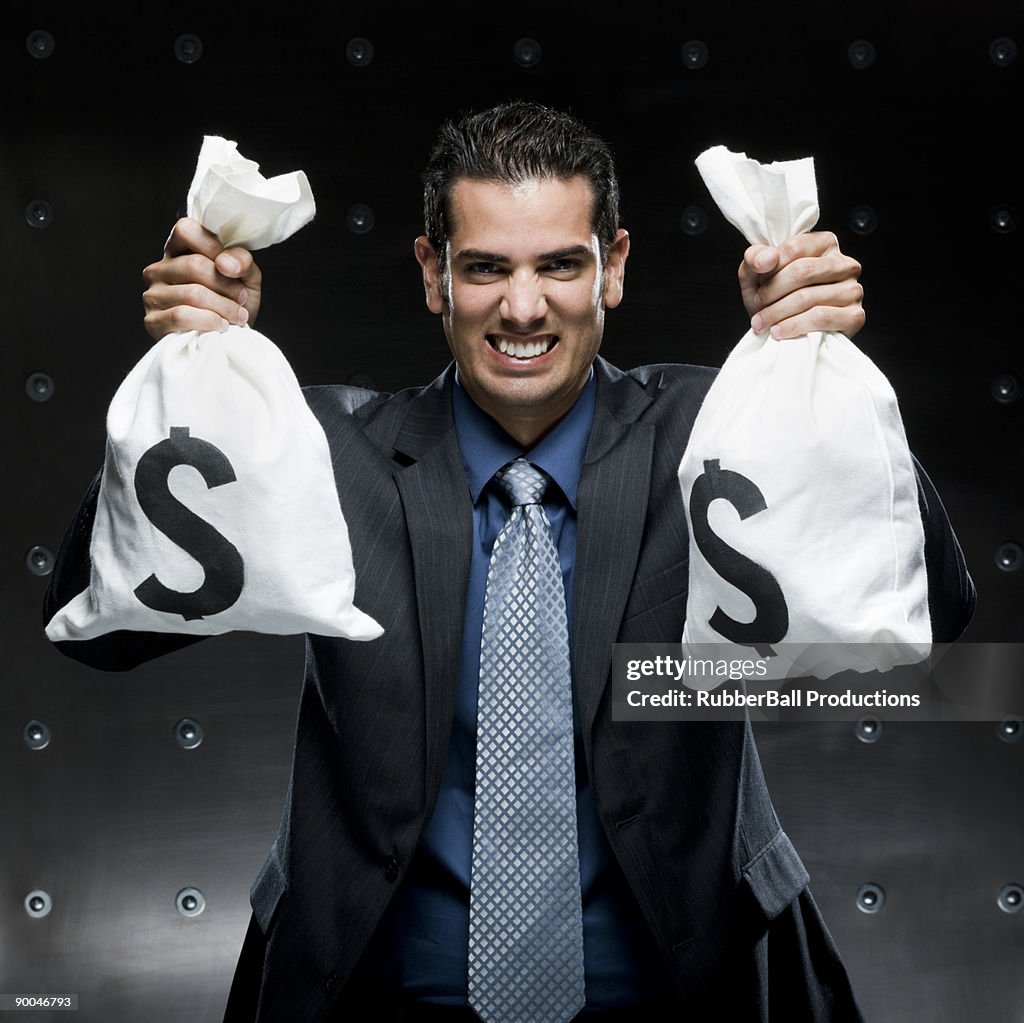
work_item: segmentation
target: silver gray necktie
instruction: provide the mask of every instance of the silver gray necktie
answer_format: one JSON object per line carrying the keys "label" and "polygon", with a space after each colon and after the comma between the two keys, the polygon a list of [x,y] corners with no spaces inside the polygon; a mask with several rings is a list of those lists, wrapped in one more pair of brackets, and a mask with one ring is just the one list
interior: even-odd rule
{"label": "silver gray necktie", "polygon": [[539,503],[548,481],[544,473],[520,457],[494,475],[514,506],[493,547],[485,592],[478,701],[475,798],[468,973],[469,1003],[486,1023],[567,1023],[584,1005],[582,918],[575,794],[571,683],[564,584],[547,516]]}

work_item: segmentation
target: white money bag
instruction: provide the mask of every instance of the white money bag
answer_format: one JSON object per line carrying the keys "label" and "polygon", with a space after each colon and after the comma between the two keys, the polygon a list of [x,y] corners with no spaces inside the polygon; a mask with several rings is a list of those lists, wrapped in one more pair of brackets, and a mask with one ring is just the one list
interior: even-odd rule
{"label": "white money bag", "polygon": [[[239,630],[278,634],[311,633],[365,640],[381,635],[381,626],[354,606],[355,577],[347,527],[340,507],[327,440],[283,354],[272,341],[249,327],[231,326],[224,332],[174,332],[151,347],[119,387],[108,410],[106,453],[90,546],[91,584],[54,615],[45,631],[51,640],[82,640],[120,629],[210,635]],[[205,138],[188,198],[188,212],[227,244],[260,249],[288,237],[313,218],[316,205],[302,171],[264,180],[255,163],[240,156],[235,143],[213,136]]]}
{"label": "white money bag", "polygon": [[[915,471],[894,392],[880,370],[841,333],[819,332],[782,342],[750,330],[736,345],[706,394],[678,471],[690,535],[689,596],[682,641],[685,655],[765,656],[769,679],[810,675],[824,679],[841,670],[882,671],[929,656],[931,640],[924,544]],[[775,245],[815,225],[819,213],[812,159],[764,165],[718,146],[698,156],[697,166],[717,205],[750,242]]]}

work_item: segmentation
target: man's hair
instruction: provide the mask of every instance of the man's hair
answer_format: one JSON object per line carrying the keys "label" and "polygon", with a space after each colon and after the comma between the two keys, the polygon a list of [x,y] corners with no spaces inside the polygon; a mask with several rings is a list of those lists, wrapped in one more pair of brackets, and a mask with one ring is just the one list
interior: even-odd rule
{"label": "man's hair", "polygon": [[593,190],[592,228],[598,239],[602,265],[619,225],[619,188],[611,150],[603,140],[573,116],[533,102],[514,101],[443,124],[423,175],[425,232],[439,260],[443,261],[452,221],[451,198],[455,183],[463,178],[515,185],[533,179],[551,178],[564,180],[579,174],[588,180]]}

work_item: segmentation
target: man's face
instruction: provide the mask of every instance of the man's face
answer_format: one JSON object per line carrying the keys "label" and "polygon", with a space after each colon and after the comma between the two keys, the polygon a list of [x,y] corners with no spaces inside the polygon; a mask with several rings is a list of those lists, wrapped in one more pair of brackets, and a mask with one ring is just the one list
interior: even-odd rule
{"label": "man's face", "polygon": [[565,180],[543,179],[516,185],[466,179],[457,180],[452,193],[451,231],[441,267],[425,236],[416,240],[416,253],[422,267],[428,307],[443,316],[444,330],[458,367],[460,381],[475,402],[524,445],[532,444],[569,411],[587,380],[603,334],[605,309],[619,304],[629,239],[620,229],[601,268],[598,241],[592,229],[592,187],[582,175]]}

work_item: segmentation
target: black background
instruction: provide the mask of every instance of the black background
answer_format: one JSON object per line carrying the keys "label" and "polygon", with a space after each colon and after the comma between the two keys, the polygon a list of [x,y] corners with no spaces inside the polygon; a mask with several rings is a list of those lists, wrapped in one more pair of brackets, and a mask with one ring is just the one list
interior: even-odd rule
{"label": "black background", "polygon": [[[258,327],[283,348],[302,383],[365,381],[384,391],[427,382],[448,360],[439,322],[426,311],[411,242],[422,231],[419,174],[440,119],[520,96],[571,109],[610,141],[617,154],[632,248],[624,304],[609,316],[603,353],[620,366],[671,360],[719,365],[746,328],[734,276],[745,242],[713,207],[692,160],[715,143],[767,161],[814,155],[824,227],[862,264],[868,323],[856,342],[886,373],[898,394],[910,443],[941,492],[980,594],[969,641],[1024,641],[1024,573],[997,564],[1002,544],[1024,541],[1021,441],[1024,401],[996,401],[992,383],[1005,373],[1024,379],[1020,317],[1021,237],[1021,58],[1000,66],[989,52],[998,37],[1024,42],[1020,4],[690,4],[667,11],[636,4],[610,15],[584,7],[422,8],[406,19],[390,4],[290,4],[267,16],[234,7],[143,9],[122,18],[82,5],[8,4],[0,34],[0,196],[5,464],[2,596],[4,657],[0,702],[0,992],[79,992],[79,1020],[218,1020],[247,917],[247,889],[272,839],[286,786],[302,658],[301,639],[233,635],[121,675],[105,675],[60,658],[43,636],[39,609],[46,581],[25,565],[31,547],[52,551],[103,456],[105,406],[144,350],[141,268],[156,258],[183,203],[203,134],[228,136],[269,175],[303,168],[318,200],[317,219],[289,241],[259,254],[266,290]],[[759,727],[759,743],[781,820],[796,843],[870,1019],[1012,1020],[1023,1002],[1024,913],[1000,912],[995,898],[1006,883],[1024,883],[1024,830],[1019,819],[1024,744],[1000,741],[995,724],[889,724],[877,743],[861,743],[847,723]],[[185,717],[200,721],[205,739],[191,752],[174,742],[174,725]],[[204,892],[206,911],[189,919],[175,909],[175,894],[190,885]],[[869,881],[887,891],[881,913],[859,912],[855,892]],[[353,234],[345,219],[356,202],[373,209],[373,230]],[[39,371],[55,382],[49,401],[30,400],[24,382]],[[31,719],[50,728],[49,746],[30,751],[21,733]],[[37,888],[54,900],[47,917],[31,919],[23,902]],[[680,228],[686,207],[705,210],[708,229],[691,237]],[[523,37],[540,44],[540,62],[523,68],[512,55]],[[360,67],[345,58],[350,39],[370,40],[374,58]],[[174,44],[185,33],[202,41],[200,60],[182,63]],[[857,234],[849,218],[859,204],[876,211],[877,229]],[[53,35],[52,55],[33,57],[25,41],[39,28]],[[848,49],[858,39],[874,45],[874,63],[854,68]],[[707,45],[708,63],[693,70],[681,55],[692,39]],[[29,226],[25,209],[41,199],[50,205],[47,227]],[[993,211],[1010,210],[1012,230],[995,230]]]}

